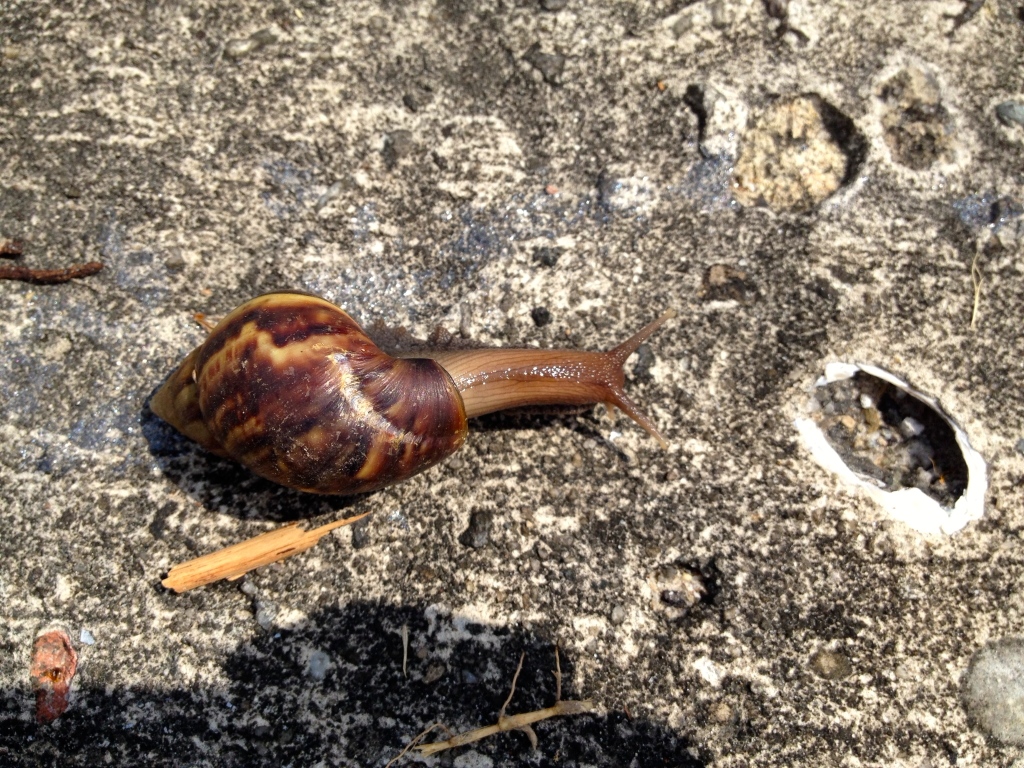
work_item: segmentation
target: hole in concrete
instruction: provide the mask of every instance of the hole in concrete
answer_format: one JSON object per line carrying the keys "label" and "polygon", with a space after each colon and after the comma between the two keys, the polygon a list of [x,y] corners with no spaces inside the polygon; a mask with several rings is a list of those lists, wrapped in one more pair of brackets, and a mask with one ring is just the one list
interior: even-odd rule
{"label": "hole in concrete", "polygon": [[951,116],[943,104],[939,85],[931,74],[917,67],[906,67],[881,85],[877,96],[884,104],[882,123],[885,139],[894,159],[899,163],[914,170],[926,170],[937,162],[952,162],[954,146],[954,131]]}
{"label": "hole in concrete", "polygon": [[797,419],[796,425],[815,460],[847,482],[866,491],[894,517],[925,533],[952,533],[982,515],[987,473],[982,457],[970,447],[965,431],[941,409],[937,401],[885,370],[869,365],[832,363],[816,383],[807,408],[809,417]]}
{"label": "hole in concrete", "polygon": [[761,114],[745,133],[734,173],[734,197],[744,206],[766,206],[778,211],[807,211],[855,179],[867,156],[867,141],[850,118],[815,93],[777,100]]}

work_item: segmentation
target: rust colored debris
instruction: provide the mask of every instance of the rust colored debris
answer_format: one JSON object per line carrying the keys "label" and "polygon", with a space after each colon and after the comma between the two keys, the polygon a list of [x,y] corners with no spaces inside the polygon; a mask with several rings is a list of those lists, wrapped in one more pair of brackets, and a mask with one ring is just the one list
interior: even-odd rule
{"label": "rust colored debris", "polygon": [[20,257],[23,253],[23,242],[16,240],[5,240],[0,242],[0,256],[7,258],[15,258]]}
{"label": "rust colored debris", "polygon": [[77,655],[66,632],[59,630],[53,630],[40,635],[35,639],[30,670],[30,675],[36,696],[36,720],[42,724],[49,723],[62,715],[67,708],[69,701],[70,684],[77,670]]}
{"label": "rust colored debris", "polygon": [[18,264],[12,265],[0,265],[0,279],[19,280],[35,284],[53,284],[64,283],[76,278],[88,277],[97,273],[103,268],[103,263],[94,261],[81,264],[74,264],[66,268],[50,269],[37,269]]}

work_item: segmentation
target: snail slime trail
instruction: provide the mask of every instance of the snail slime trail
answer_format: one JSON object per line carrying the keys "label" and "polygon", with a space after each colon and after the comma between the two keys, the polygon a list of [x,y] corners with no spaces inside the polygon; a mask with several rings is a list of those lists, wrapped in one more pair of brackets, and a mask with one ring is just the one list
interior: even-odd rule
{"label": "snail slime trail", "polygon": [[625,395],[623,364],[630,354],[676,313],[671,309],[618,346],[606,352],[499,348],[428,352],[418,358],[395,358],[380,350],[347,313],[323,299],[301,293],[272,293],[250,300],[227,315],[173,373],[152,399],[151,411],[210,452],[236,460],[258,475],[294,489],[323,494],[353,494],[379,489],[418,474],[457,450],[467,438],[467,419],[506,408],[535,405],[583,405],[601,402],[618,407],[665,447],[667,443],[653,424]]}

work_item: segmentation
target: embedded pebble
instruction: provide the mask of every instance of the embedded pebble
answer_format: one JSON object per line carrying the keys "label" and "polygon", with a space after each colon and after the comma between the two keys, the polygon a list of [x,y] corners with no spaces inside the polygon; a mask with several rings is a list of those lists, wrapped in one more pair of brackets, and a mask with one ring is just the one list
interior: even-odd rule
{"label": "embedded pebble", "polygon": [[315,204],[315,210],[319,211],[328,205],[333,200],[339,196],[342,190],[342,183],[338,181],[332,184],[324,193],[320,195]]}
{"label": "embedded pebble", "polygon": [[273,622],[278,613],[278,606],[272,602],[258,599],[253,602],[256,609],[255,618],[260,627],[266,631],[270,631],[273,626]]}
{"label": "embedded pebble", "polygon": [[433,99],[433,95],[427,88],[417,87],[410,90],[404,94],[402,100],[404,105],[412,112],[418,112],[429,104]]}
{"label": "embedded pebble", "polygon": [[853,671],[852,666],[846,656],[840,653],[826,650],[822,650],[815,653],[810,660],[810,667],[820,677],[830,680],[839,680],[848,677]]}
{"label": "embedded pebble", "polygon": [[627,617],[626,609],[621,605],[617,605],[613,607],[610,617],[610,620],[613,625],[620,625],[624,623]]}
{"label": "embedded pebble", "polygon": [[922,434],[925,430],[925,426],[915,419],[909,416],[902,419],[899,425],[899,432],[906,438],[915,437]]}
{"label": "embedded pebble", "polygon": [[224,55],[233,59],[240,59],[259,50],[269,44],[276,42],[277,38],[275,34],[269,29],[264,29],[254,33],[247,38],[230,40],[224,47]]}
{"label": "embedded pebble", "polygon": [[965,678],[963,693],[968,714],[975,725],[1006,744],[1019,746],[1024,745],[1024,638],[1012,637],[995,641],[983,647],[974,655]]}
{"label": "embedded pebble", "polygon": [[650,344],[645,343],[639,346],[636,351],[637,359],[633,369],[634,376],[638,379],[644,380],[651,378],[651,370],[658,360]]}
{"label": "embedded pebble", "polygon": [[718,723],[727,723],[732,720],[733,714],[731,707],[725,702],[719,702],[710,709],[711,719]]}
{"label": "embedded pebble", "polygon": [[185,268],[186,262],[182,255],[179,253],[175,253],[167,257],[164,262],[164,266],[170,271],[179,271]]}
{"label": "embedded pebble", "polygon": [[88,630],[83,628],[80,632],[80,642],[86,645],[94,645],[96,642],[95,638],[92,632]]}
{"label": "embedded pebble", "polygon": [[1024,103],[1013,101],[1006,101],[998,105],[995,109],[998,120],[1003,124],[1009,127],[1016,124],[1024,127]]}
{"label": "embedded pebble", "polygon": [[524,60],[536,69],[547,83],[555,85],[561,83],[561,77],[565,67],[566,61],[565,57],[559,54],[544,53],[541,49],[541,45],[538,41],[532,45],[523,56]]}
{"label": "embedded pebble", "polygon": [[428,668],[426,673],[423,678],[423,682],[429,684],[435,682],[445,674],[446,668],[443,663],[433,663]]}
{"label": "embedded pebble", "polygon": [[310,677],[316,680],[324,680],[330,667],[330,658],[327,653],[320,650],[315,650],[310,655],[307,665],[307,671]]}
{"label": "embedded pebble", "polygon": [[415,147],[411,132],[407,130],[395,130],[386,137],[382,151],[385,166],[390,170],[394,168],[400,160],[410,155]]}
{"label": "embedded pebble", "polygon": [[70,702],[70,687],[77,670],[78,657],[69,637],[63,630],[52,630],[38,636],[34,641],[29,673],[36,700],[36,721],[41,724],[50,723],[64,713]]}
{"label": "embedded pebble", "polygon": [[556,264],[562,251],[560,247],[553,247],[545,246],[534,249],[532,257],[533,261],[537,262],[546,267],[554,267]]}

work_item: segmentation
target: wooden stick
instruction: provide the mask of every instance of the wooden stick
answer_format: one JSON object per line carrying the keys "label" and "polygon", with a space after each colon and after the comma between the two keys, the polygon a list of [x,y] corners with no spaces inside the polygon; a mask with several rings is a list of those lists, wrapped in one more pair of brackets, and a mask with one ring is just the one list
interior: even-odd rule
{"label": "wooden stick", "polygon": [[334,529],[352,524],[371,513],[367,512],[357,516],[332,522],[309,531],[299,528],[297,523],[292,523],[200,557],[172,567],[161,583],[165,587],[179,593],[223,579],[233,580],[258,567],[282,560],[311,548],[325,535]]}

